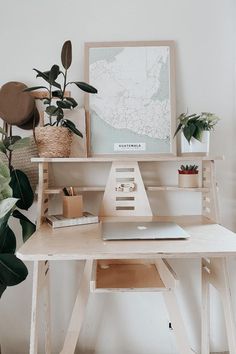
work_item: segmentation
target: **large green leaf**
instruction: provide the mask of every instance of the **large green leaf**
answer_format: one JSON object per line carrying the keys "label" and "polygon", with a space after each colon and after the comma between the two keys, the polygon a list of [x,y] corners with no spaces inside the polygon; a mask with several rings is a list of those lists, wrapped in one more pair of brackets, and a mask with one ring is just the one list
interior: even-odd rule
{"label": "large green leaf", "polygon": [[63,126],[65,126],[70,129],[73,133],[81,137],[82,138],[83,138],[83,134],[78,130],[73,122],[67,119],[63,121]]}
{"label": "large green leaf", "polygon": [[0,188],[0,201],[4,199],[11,198],[13,194],[12,189],[9,185],[10,184],[3,184]]}
{"label": "large green leaf", "polygon": [[74,107],[78,106],[78,104],[74,98],[70,97],[66,97],[65,100],[70,102],[71,103],[73,108],[76,108]]}
{"label": "large green leaf", "polygon": [[5,217],[12,209],[16,203],[18,199],[14,198],[6,198],[8,199],[1,200],[0,203],[0,227],[1,225],[1,219]]}
{"label": "large green leaf", "polygon": [[36,228],[35,224],[34,224],[24,215],[18,210],[14,210],[12,215],[20,220],[20,223],[22,227],[22,235],[24,243],[34,232],[35,232]]}
{"label": "large green leaf", "polygon": [[58,101],[60,100],[56,101],[57,106],[63,109],[71,109],[73,106],[71,102],[63,101]]}
{"label": "large green leaf", "polygon": [[72,58],[72,45],[70,39],[63,44],[63,45],[61,53],[61,61],[63,66],[66,70],[71,66]]}
{"label": "large green leaf", "polygon": [[58,113],[58,107],[54,106],[48,106],[46,109],[46,113],[51,116],[56,116]]}
{"label": "large green leaf", "polygon": [[5,155],[6,151],[6,148],[3,142],[1,140],[0,142],[0,151],[4,153]]}
{"label": "large green leaf", "polygon": [[0,126],[0,134],[7,136],[7,135],[6,131],[2,128]]}
{"label": "large green leaf", "polygon": [[64,93],[60,90],[54,90],[56,91],[52,91],[52,97],[61,98],[62,98],[63,94]]}
{"label": "large green leaf", "polygon": [[[37,72],[37,73],[36,77],[40,77],[44,79],[46,82],[50,83],[49,74],[50,76],[50,71],[48,71],[42,72],[37,69],[34,68],[33,70]],[[51,83],[51,85],[52,85],[60,89],[61,89],[61,85],[59,83],[55,82]]]}
{"label": "large green leaf", "polygon": [[82,90],[88,93],[96,94],[98,92],[97,89],[90,85],[84,82],[71,82],[73,83]]}
{"label": "large green leaf", "polygon": [[24,137],[26,138],[22,138],[16,141],[14,144],[10,145],[9,145],[8,149],[10,150],[14,150],[26,147],[27,146],[30,144],[30,138],[28,137]]}
{"label": "large green leaf", "polygon": [[28,271],[24,263],[14,255],[12,254],[0,254],[0,284],[2,284],[6,286],[12,286],[18,284],[24,280],[25,280],[28,274]]}
{"label": "large green leaf", "polygon": [[14,254],[16,249],[16,240],[14,232],[12,231],[8,225],[7,225],[3,233],[1,234],[0,239],[0,254],[3,253],[5,253]]}
{"label": "large green leaf", "polygon": [[189,124],[183,128],[183,133],[188,142],[190,143],[191,138],[192,138],[195,131],[196,127],[193,123],[191,123]]}
{"label": "large green leaf", "polygon": [[10,185],[13,191],[13,197],[17,198],[19,199],[15,205],[21,209],[28,210],[31,205],[32,205],[34,198],[34,194],[31,187],[29,180],[25,173],[22,171],[17,169],[13,169],[11,172],[11,180]]}
{"label": "large green leaf", "polygon": [[51,69],[49,73],[49,83],[53,85],[55,82],[55,81],[57,78],[60,72],[60,69],[58,65],[53,65],[51,68]]}
{"label": "large green leaf", "polygon": [[6,289],[7,287],[4,285],[0,283],[0,299],[3,293]]}

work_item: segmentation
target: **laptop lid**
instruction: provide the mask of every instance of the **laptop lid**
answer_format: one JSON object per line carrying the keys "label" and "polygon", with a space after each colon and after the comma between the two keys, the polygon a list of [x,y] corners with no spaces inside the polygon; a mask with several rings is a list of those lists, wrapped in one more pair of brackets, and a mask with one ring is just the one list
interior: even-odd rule
{"label": "laptop lid", "polygon": [[144,240],[179,239],[186,239],[190,237],[180,226],[175,223],[171,222],[102,222],[102,236],[103,240]]}

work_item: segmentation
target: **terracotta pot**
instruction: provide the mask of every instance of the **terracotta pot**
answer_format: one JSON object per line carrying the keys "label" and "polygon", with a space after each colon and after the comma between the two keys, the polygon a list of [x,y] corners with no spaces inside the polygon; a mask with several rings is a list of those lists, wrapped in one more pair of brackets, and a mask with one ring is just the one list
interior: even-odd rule
{"label": "terracotta pot", "polygon": [[44,127],[37,127],[35,130],[35,135],[38,152],[40,157],[69,157],[71,149],[72,139],[72,133],[67,127],[61,127],[48,126]]}
{"label": "terracotta pot", "polygon": [[198,174],[178,174],[178,184],[180,188],[198,188],[199,186],[199,179]]}

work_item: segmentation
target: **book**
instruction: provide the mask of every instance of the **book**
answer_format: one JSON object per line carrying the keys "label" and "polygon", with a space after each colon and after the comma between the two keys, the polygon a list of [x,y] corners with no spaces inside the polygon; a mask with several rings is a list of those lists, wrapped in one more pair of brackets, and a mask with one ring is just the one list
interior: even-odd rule
{"label": "book", "polygon": [[66,218],[62,215],[51,215],[46,217],[47,222],[54,228],[57,228],[70,226],[83,225],[87,224],[98,223],[99,221],[99,217],[88,212],[84,212],[82,217],[76,218]]}

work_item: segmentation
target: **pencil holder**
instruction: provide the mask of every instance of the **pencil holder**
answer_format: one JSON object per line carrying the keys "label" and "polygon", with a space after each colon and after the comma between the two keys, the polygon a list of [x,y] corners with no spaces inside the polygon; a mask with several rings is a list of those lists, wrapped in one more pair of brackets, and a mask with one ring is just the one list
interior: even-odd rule
{"label": "pencil holder", "polygon": [[83,215],[83,197],[80,195],[76,195],[78,196],[63,196],[63,216],[66,218],[71,218],[82,217]]}

